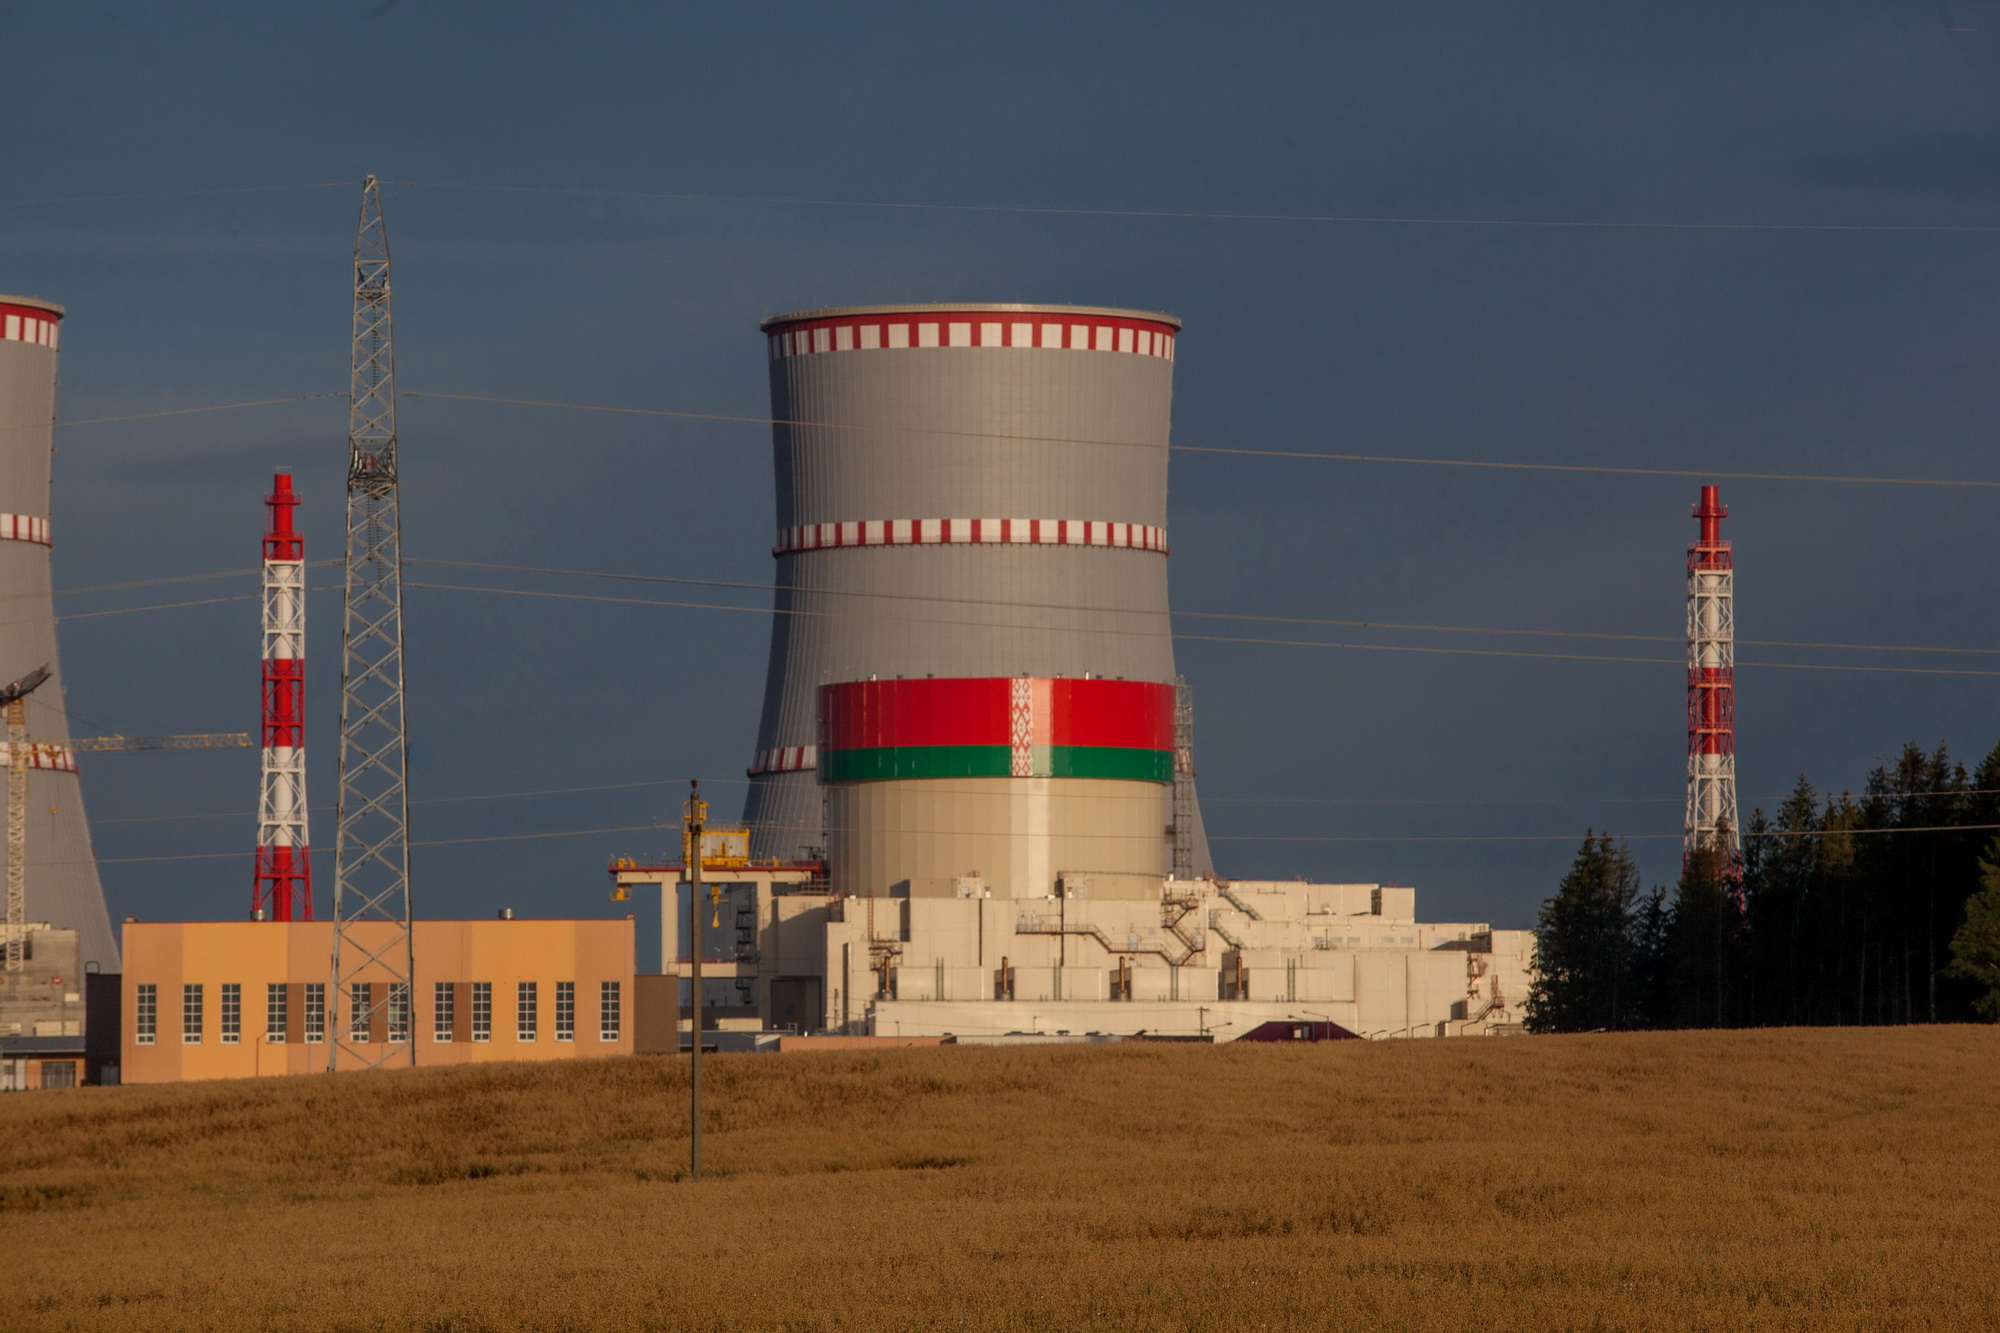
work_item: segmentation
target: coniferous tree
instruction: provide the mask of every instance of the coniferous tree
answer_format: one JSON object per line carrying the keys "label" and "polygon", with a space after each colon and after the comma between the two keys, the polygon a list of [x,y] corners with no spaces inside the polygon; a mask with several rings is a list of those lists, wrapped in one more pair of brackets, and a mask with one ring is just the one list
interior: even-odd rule
{"label": "coniferous tree", "polygon": [[1810,977],[1817,962],[1815,924],[1823,896],[1819,798],[1803,775],[1772,821],[1758,809],[1745,827],[1744,903],[1746,943],[1745,1020],[1754,1024],[1796,1024],[1809,1022]]}
{"label": "coniferous tree", "polygon": [[1535,971],[1526,1007],[1528,1028],[1536,1032],[1585,1031],[1628,1026],[1626,1010],[1630,1003],[1630,925],[1641,878],[1631,852],[1608,835],[1587,834],[1557,893],[1543,904],[1537,930]]}
{"label": "coniferous tree", "polygon": [[1670,949],[1672,911],[1663,888],[1656,887],[1632,910],[1627,931],[1631,998],[1625,1026],[1635,1028],[1669,1028],[1674,1026],[1675,1008]]}
{"label": "coniferous tree", "polygon": [[1667,931],[1676,1027],[1721,1027],[1737,1023],[1734,991],[1742,930],[1742,920],[1726,858],[1715,848],[1700,848],[1689,856],[1678,886]]}
{"label": "coniferous tree", "polygon": [[1984,991],[1971,999],[1974,1011],[1989,1022],[2000,1022],[2000,835],[1996,835],[1987,846],[1986,855],[1980,859],[1981,889],[1966,901],[1964,919],[1952,938],[1953,961],[1947,970],[1954,976],[1970,982]]}

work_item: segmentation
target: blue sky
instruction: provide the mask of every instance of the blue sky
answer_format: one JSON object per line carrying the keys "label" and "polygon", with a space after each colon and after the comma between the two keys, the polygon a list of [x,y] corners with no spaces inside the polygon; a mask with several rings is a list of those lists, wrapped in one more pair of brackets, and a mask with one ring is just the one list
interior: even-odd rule
{"label": "blue sky", "polygon": [[[829,303],[996,299],[1140,306],[1181,315],[1174,438],[1181,444],[1696,470],[1992,479],[2000,230],[1995,82],[2000,6],[1983,0],[1863,4],[1136,6],[353,4],[57,7],[0,1],[6,177],[0,192],[0,288],[66,303],[61,414],[75,420],[344,390],[355,179],[387,179],[402,389],[760,416],[767,410],[759,316]],[[1660,658],[1640,663],[1186,641],[1204,805],[1224,873],[1415,883],[1424,916],[1527,925],[1589,826],[1631,834],[1651,881],[1675,874],[1683,777],[1682,562],[1698,480],[1181,454],[1172,476],[1173,597],[1187,611],[1667,637],[1660,642],[1182,622],[1183,631],[1425,648]],[[693,774],[733,813],[753,740],[769,622],[762,614],[411,589],[408,618],[419,912],[606,914],[605,858],[670,846],[666,831],[490,840],[656,824]],[[404,398],[405,541],[411,557],[768,583],[772,518],[766,428]],[[1725,481],[1746,639],[1996,648],[1993,490]],[[61,430],[56,466],[59,588],[251,567],[271,470],[297,472],[313,556],[337,554],[346,418],[335,399]],[[211,731],[255,724],[257,619],[251,599],[96,617],[80,613],[251,593],[250,577],[65,597],[64,658],[78,731]],[[1807,776],[1849,786],[1911,738],[1974,758],[2000,738],[1995,677],[1743,667],[1739,682],[1740,778],[1746,809]],[[247,907],[255,760],[251,752],[96,757],[85,782],[114,916],[235,916]],[[475,571],[412,565],[410,581],[760,606],[763,594]],[[312,783],[331,798],[339,598],[311,603]],[[1746,663],[2000,669],[2000,657],[1745,647]],[[1807,224],[1828,229],[1489,225],[1502,222]],[[1358,216],[1450,221],[1330,222],[1179,214]],[[891,207],[887,204],[995,205],[1073,213]]]}

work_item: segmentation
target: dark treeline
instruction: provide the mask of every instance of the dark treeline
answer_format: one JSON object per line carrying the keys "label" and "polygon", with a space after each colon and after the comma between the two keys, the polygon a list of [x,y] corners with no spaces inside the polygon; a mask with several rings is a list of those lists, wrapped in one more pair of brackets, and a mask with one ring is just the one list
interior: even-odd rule
{"label": "dark treeline", "polygon": [[1745,824],[1740,892],[1716,857],[1697,855],[1673,890],[1644,891],[1631,852],[1612,835],[1587,835],[1571,869],[1540,913],[1536,976],[1528,1007],[1530,1028],[1540,1031],[1737,1026],[1899,1024],[2000,1019],[2000,745],[1971,773],[1945,753],[1909,745],[1894,766],[1873,770],[1862,793],[1823,797],[1803,779],[1773,817],[1758,809]]}

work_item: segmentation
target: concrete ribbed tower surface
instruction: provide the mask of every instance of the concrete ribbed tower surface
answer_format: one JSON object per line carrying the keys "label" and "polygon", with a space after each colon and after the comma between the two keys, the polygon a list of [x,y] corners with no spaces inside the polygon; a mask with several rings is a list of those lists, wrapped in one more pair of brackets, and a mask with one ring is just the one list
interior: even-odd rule
{"label": "concrete ribbed tower surface", "polygon": [[95,863],[66,715],[52,600],[51,468],[61,307],[39,299],[0,295],[0,606],[5,629],[0,634],[0,683],[15,681],[46,664],[52,676],[26,699],[29,742],[61,748],[38,751],[28,779],[26,862],[27,920],[79,931],[80,958],[111,972],[119,969],[119,957]]}
{"label": "concrete ribbed tower surface", "polygon": [[[1062,872],[1165,874],[1171,866],[1175,672],[1168,609],[1166,508],[1172,371],[1179,321],[1168,315],[1090,307],[956,304],[824,309],[767,318],[776,477],[776,605],[767,689],[746,811],[756,856],[790,858],[824,845],[836,889],[866,895],[938,893],[975,874],[997,896],[1044,897]],[[1194,824],[1195,868],[1210,868],[1197,813]]]}

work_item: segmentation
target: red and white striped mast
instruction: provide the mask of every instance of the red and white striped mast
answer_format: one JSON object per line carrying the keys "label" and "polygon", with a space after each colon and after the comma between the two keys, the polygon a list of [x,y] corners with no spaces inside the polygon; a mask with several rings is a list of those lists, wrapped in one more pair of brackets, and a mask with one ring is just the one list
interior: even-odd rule
{"label": "red and white striped mast", "polygon": [[1735,775],[1734,688],[1733,555],[1730,543],[1719,535],[1721,522],[1727,514],[1715,485],[1704,485],[1693,515],[1699,522],[1699,538],[1688,550],[1687,634],[1688,642],[1688,782],[1684,842],[1684,870],[1698,849],[1713,848],[1721,853],[1726,875],[1732,883],[1740,882],[1742,862]]}
{"label": "red and white striped mast", "polygon": [[294,527],[294,512],[299,502],[289,473],[275,474],[273,493],[267,497],[268,521],[263,547],[262,773],[253,910],[277,921],[313,920],[303,721],[305,595],[303,539]]}

